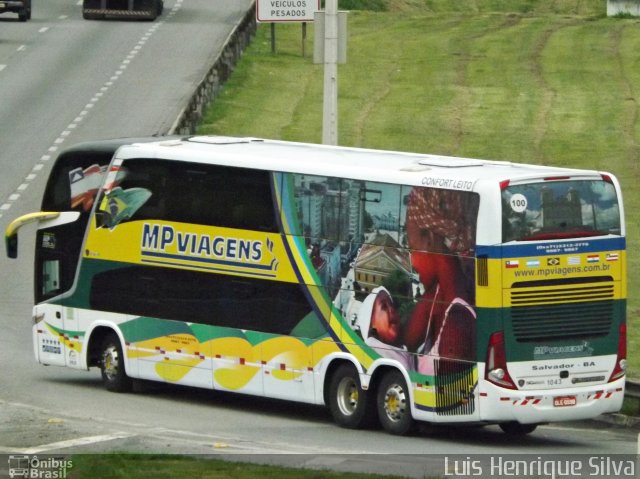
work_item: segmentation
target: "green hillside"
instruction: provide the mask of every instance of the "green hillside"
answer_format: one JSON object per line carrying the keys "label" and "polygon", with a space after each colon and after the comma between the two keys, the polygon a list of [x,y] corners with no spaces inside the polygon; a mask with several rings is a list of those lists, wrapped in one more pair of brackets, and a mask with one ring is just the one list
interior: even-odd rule
{"label": "green hillside", "polygon": [[[342,9],[367,8],[349,12],[348,64],[339,66],[339,145],[368,147],[608,170],[618,176],[624,188],[628,236],[629,302],[628,314],[631,375],[640,379],[640,273],[640,169],[640,19],[606,17],[606,0],[355,0],[339,2]],[[271,54],[270,25],[263,24],[236,71],[207,113],[200,133],[249,136],[313,142],[321,142],[323,66],[312,64],[313,25],[309,25],[304,58],[301,24],[276,25],[277,54]]]}

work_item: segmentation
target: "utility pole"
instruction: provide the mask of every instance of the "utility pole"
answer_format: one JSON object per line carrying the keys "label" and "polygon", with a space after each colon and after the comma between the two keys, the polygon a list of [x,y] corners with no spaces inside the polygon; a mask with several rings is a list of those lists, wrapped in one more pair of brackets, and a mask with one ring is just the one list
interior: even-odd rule
{"label": "utility pole", "polygon": [[324,44],[324,89],[323,112],[323,124],[322,143],[329,145],[337,145],[338,141],[337,135],[338,127],[338,103],[337,99],[338,95],[338,81],[337,74],[338,52],[338,11],[337,0],[325,0],[325,25],[324,29],[325,33]]}

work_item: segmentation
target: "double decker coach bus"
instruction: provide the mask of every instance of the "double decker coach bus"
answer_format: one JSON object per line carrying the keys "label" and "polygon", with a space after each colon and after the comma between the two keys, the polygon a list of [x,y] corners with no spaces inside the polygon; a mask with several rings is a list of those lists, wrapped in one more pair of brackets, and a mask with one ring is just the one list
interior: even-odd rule
{"label": "double decker coach bus", "polygon": [[184,138],[111,140],[82,144],[62,152],[51,170],[40,211],[14,220],[6,232],[8,255],[17,256],[17,228],[31,221],[37,221],[35,261],[34,352],[39,363],[80,369],[99,368],[107,390],[128,391],[135,378],[327,405],[338,425],[355,428],[376,420],[390,433],[405,434],[416,421],[455,424],[498,424],[508,434],[527,434],[540,423],[582,419],[619,410],[623,402],[626,354],[626,299],[625,232],[621,194],[617,180],[609,173],[481,160],[253,139],[193,136]]}

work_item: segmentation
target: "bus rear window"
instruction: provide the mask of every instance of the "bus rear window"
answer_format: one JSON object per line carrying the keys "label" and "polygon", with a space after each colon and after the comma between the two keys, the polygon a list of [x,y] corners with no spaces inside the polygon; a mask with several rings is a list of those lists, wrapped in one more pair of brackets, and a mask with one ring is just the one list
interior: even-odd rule
{"label": "bus rear window", "polygon": [[503,242],[516,241],[530,241],[550,239],[576,238],[621,233],[620,209],[614,185],[603,180],[571,180],[569,181],[550,181],[520,185],[511,185],[502,191],[502,234]]}

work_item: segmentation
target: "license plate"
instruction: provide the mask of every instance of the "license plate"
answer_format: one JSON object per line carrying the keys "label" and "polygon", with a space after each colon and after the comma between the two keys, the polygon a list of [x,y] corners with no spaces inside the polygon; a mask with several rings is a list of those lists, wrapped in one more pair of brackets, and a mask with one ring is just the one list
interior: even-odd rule
{"label": "license plate", "polygon": [[5,8],[6,4],[4,2],[0,2],[0,8]]}
{"label": "license plate", "polygon": [[578,403],[575,396],[562,396],[560,397],[554,397],[554,401],[553,402],[555,407],[561,407],[574,406]]}

